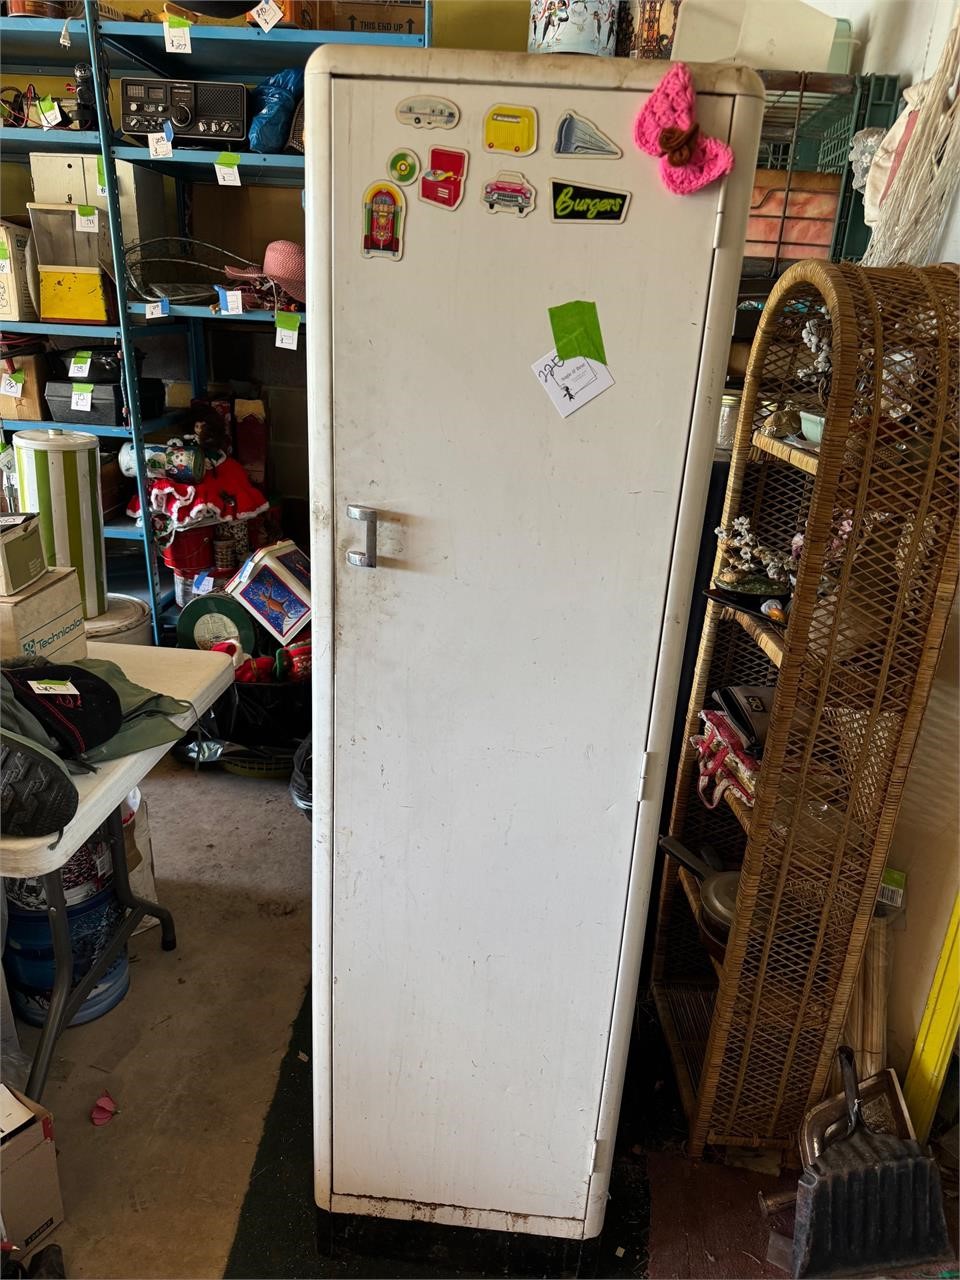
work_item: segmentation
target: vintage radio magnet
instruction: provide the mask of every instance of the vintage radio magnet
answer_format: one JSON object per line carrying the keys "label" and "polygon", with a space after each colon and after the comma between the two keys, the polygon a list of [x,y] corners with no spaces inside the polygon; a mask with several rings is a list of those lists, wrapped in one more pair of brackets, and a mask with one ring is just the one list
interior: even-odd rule
{"label": "vintage radio magnet", "polygon": [[399,187],[387,180],[378,180],[367,187],[363,197],[363,226],[362,253],[364,257],[381,257],[398,261],[402,255],[403,243],[403,224],[405,213],[405,198]]}
{"label": "vintage radio magnet", "polygon": [[536,191],[521,172],[503,170],[498,173],[495,179],[486,183],[483,189],[482,198],[490,212],[501,210],[513,211],[522,218],[535,207]]}
{"label": "vintage radio magnet", "polygon": [[615,159],[623,156],[622,149],[590,121],[572,111],[568,111],[559,118],[553,152],[554,157],[602,158]]}
{"label": "vintage radio magnet", "polygon": [[538,119],[536,110],[531,107],[506,104],[496,104],[488,110],[484,119],[483,144],[486,151],[495,153],[499,152],[520,156],[531,155],[537,148]]}
{"label": "vintage radio magnet", "polygon": [[420,160],[416,153],[408,149],[399,149],[392,152],[387,162],[387,171],[392,180],[402,186],[406,186],[416,181],[420,174],[421,168]]}
{"label": "vintage radio magnet", "polygon": [[396,108],[396,116],[399,122],[416,128],[433,129],[453,129],[460,121],[460,108],[448,99],[429,96],[412,96],[401,101]]}

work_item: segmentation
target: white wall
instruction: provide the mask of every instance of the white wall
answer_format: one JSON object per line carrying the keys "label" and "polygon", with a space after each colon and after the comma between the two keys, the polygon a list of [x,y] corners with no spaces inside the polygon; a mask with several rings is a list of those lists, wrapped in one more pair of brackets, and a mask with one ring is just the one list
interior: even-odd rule
{"label": "white wall", "polygon": [[[930,77],[936,69],[955,11],[955,0],[807,0],[818,9],[835,17],[850,20],[855,41],[854,69],[866,73],[897,74],[904,86]],[[955,199],[938,247],[938,260],[960,262],[960,199]]]}

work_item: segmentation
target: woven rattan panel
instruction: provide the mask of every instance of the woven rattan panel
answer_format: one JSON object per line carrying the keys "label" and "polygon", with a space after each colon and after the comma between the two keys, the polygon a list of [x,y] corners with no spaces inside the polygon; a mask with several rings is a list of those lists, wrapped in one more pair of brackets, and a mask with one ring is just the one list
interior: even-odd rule
{"label": "woven rattan panel", "polygon": [[[694,1154],[708,1141],[792,1145],[802,1115],[824,1090],[871,917],[905,778],[957,581],[958,359],[957,275],[951,268],[870,269],[805,262],[785,273],[765,309],[748,370],[724,520],[747,514],[764,542],[787,547],[795,532],[805,534],[776,694],[742,869],[736,920],[729,941],[697,1099],[691,1146]],[[753,447],[753,433],[774,407],[826,414],[816,478]],[[718,614],[708,614],[691,711],[722,671],[739,669]],[[672,828],[702,838],[703,815],[694,815],[689,750],[681,764]],[[812,317],[830,360],[814,378],[803,331]]]}

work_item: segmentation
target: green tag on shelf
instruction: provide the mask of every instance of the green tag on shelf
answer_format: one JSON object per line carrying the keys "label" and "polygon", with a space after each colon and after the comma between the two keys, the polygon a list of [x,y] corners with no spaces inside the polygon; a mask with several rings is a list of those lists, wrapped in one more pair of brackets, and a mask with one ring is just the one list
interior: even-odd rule
{"label": "green tag on shelf", "polygon": [[59,108],[50,95],[46,95],[38,100],[38,107],[45,130],[59,124],[62,118]]}
{"label": "green tag on shelf", "polygon": [[9,250],[6,241],[0,236],[0,259],[5,260],[9,260]]}
{"label": "green tag on shelf", "polygon": [[22,395],[25,378],[25,374],[22,370],[11,373],[4,372],[0,378],[0,394],[8,395],[19,399]]}
{"label": "green tag on shelf", "polygon": [[104,165],[103,156],[98,154],[96,158],[97,172],[97,177],[98,195],[105,196],[107,192]]}
{"label": "green tag on shelf", "polygon": [[281,348],[296,349],[298,344],[298,334],[301,318],[300,313],[278,312],[275,314],[276,328],[276,346]]}
{"label": "green tag on shelf", "polygon": [[240,186],[241,182],[238,166],[241,158],[238,154],[226,151],[219,154],[215,162],[215,168],[218,184],[223,185]]}
{"label": "green tag on shelf", "polygon": [[192,48],[190,28],[192,24],[187,19],[172,15],[167,15],[164,20],[164,40],[166,52],[188,54],[192,52]]}

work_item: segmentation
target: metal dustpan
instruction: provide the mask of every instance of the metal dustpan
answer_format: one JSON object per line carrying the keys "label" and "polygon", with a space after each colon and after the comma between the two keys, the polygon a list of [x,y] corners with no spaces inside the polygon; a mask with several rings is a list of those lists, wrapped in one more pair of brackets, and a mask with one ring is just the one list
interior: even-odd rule
{"label": "metal dustpan", "polygon": [[793,1277],[877,1274],[880,1269],[931,1262],[949,1256],[950,1248],[943,1208],[939,1171],[933,1157],[925,1156],[916,1140],[873,1131],[864,1119],[853,1051],[845,1045],[839,1049],[846,1105],[846,1126],[804,1169],[798,1183],[793,1244]]}

